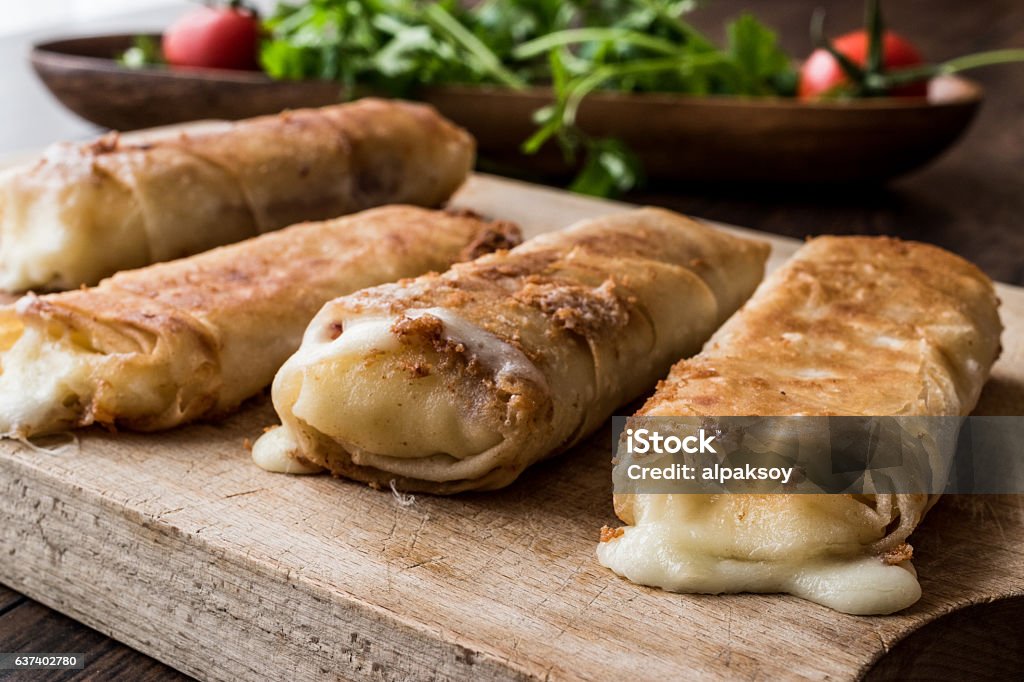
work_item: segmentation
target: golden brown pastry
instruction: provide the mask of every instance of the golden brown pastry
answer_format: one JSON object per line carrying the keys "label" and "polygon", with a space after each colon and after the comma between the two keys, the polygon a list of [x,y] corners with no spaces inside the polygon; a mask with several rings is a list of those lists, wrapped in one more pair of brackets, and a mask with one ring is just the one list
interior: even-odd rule
{"label": "golden brown pastry", "polygon": [[303,330],[325,301],[362,288],[448,267],[452,262],[518,242],[518,229],[507,223],[490,223],[473,216],[402,206],[378,208],[327,222],[302,224],[181,260],[117,274],[94,288],[40,296],[30,294],[0,310],[0,435],[23,437],[95,423],[144,431],[169,428],[191,420],[224,414],[268,385],[282,362],[298,348]]}
{"label": "golden brown pastry", "polygon": [[311,323],[298,352],[281,368],[273,384],[273,402],[284,425],[257,442],[253,453],[258,462],[282,462],[282,453],[371,484],[441,493],[498,488],[510,484],[529,464],[567,449],[603,423],[615,408],[641,395],[679,357],[697,351],[714,330],[750,295],[762,277],[768,245],[735,237],[665,210],[643,209],[583,222],[560,232],[545,234],[509,251],[458,265],[448,272],[359,292],[328,303]]}
{"label": "golden brown pastry", "polygon": [[137,143],[125,143],[115,133],[88,144],[55,144],[39,161],[4,174],[0,181],[0,289],[11,291],[31,289],[65,289],[93,283],[117,271],[186,256],[303,221],[326,219],[393,202],[437,207],[465,180],[474,160],[473,138],[425,105],[365,98],[355,103],[293,111]]}
{"label": "golden brown pastry", "polygon": [[[638,414],[650,416],[811,415],[967,415],[973,408],[999,351],[1001,327],[993,285],[975,266],[937,247],[885,238],[821,237],[806,244],[788,264],[769,278],[749,303],[717,332],[701,355],[679,362]],[[682,592],[788,592],[851,614],[894,613],[921,596],[906,541],[935,499],[926,494],[842,495],[704,495],[622,494],[615,498],[616,513],[628,526],[604,533],[597,554],[602,564],[634,582]]]}

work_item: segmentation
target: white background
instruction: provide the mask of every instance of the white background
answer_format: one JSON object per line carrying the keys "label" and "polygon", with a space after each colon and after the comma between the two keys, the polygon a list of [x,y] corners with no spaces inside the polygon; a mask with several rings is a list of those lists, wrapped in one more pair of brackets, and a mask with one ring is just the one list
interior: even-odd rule
{"label": "white background", "polygon": [[3,0],[0,22],[0,36],[4,36],[26,32],[54,25],[64,25],[86,22],[127,13],[140,11],[158,7],[186,7],[188,3],[183,0]]}
{"label": "white background", "polygon": [[[141,12],[155,8],[172,8],[184,12],[191,5],[200,4],[196,0],[0,0],[0,36],[22,33],[55,25],[84,24],[121,15]],[[248,4],[267,12],[277,3],[273,0],[251,0]],[[303,0],[289,0],[290,4],[298,4]]]}
{"label": "white background", "polygon": [[[187,0],[0,0],[0,155],[36,150],[56,140],[82,139],[95,134],[98,129],[65,109],[49,93],[32,72],[27,58],[33,43],[55,38],[108,33],[134,33],[159,32],[198,3]],[[276,0],[256,0],[252,4],[265,11],[276,4]]]}

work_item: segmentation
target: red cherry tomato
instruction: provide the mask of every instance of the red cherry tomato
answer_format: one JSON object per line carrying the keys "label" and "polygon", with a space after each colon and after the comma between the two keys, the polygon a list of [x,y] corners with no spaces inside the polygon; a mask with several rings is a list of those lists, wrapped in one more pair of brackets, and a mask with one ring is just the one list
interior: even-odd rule
{"label": "red cherry tomato", "polygon": [[203,6],[189,12],[167,29],[162,40],[163,55],[168,64],[178,66],[244,70],[258,69],[259,20],[253,12],[233,7],[215,8]]}
{"label": "red cherry tomato", "polygon": [[[814,99],[849,81],[840,65],[828,51],[819,48],[813,52],[803,65],[800,72],[798,94],[801,99]],[[885,32],[883,42],[883,65],[886,70],[898,69],[923,64],[924,60],[919,52],[909,41],[893,32]],[[854,63],[860,66],[866,65],[869,41],[868,33],[864,29],[843,35],[834,41],[835,50],[847,57]],[[888,94],[895,96],[925,96],[927,92],[927,82],[918,82],[894,88]]]}

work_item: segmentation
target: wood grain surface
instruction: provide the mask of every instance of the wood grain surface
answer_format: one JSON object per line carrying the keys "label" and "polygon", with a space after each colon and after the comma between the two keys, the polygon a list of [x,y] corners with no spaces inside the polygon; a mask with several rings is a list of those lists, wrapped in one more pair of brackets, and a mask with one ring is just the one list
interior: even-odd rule
{"label": "wood grain surface", "polygon": [[[612,522],[609,435],[605,428],[570,454],[536,467],[508,490],[446,499],[419,495],[410,505],[388,492],[325,477],[284,477],[252,467],[242,443],[274,420],[265,398],[224,423],[189,427],[158,435],[83,433],[78,447],[52,454],[8,442],[0,443],[0,515],[10,520],[0,528],[0,581],[179,669],[205,679],[315,679],[323,677],[382,679],[608,679],[642,672],[653,679],[687,674],[706,678],[857,677],[911,632],[945,614],[991,600],[1024,596],[1024,531],[1018,499],[945,500],[914,536],[924,596],[918,604],[895,617],[850,617],[795,598],[770,595],[707,596],[670,594],[621,581],[597,564],[593,553],[599,527]],[[529,235],[624,206],[477,175],[459,196],[458,204],[520,220]],[[985,404],[992,414],[1018,406],[1024,365],[1024,292],[1003,286],[1006,351]],[[773,239],[775,266],[797,245],[790,240]]]}
{"label": "wood grain surface", "polygon": [[0,614],[6,613],[11,609],[24,601],[24,597],[6,587],[0,586]]}
{"label": "wood grain surface", "polygon": [[[931,167],[885,188],[847,187],[830,193],[676,183],[650,187],[629,197],[631,201],[661,205],[704,217],[795,237],[824,233],[889,234],[934,242],[972,259],[995,279],[1024,285],[1024,230],[1019,229],[1024,201],[1024,68],[1006,67],[971,74],[986,88],[986,100],[977,120],[960,144]],[[1020,675],[1024,648],[1019,629],[1021,606],[1018,599],[971,607],[934,620],[895,644],[888,639],[871,679],[1003,679]],[[885,4],[891,25],[915,40],[929,57],[939,59],[977,50],[1024,45],[1024,4],[1016,0],[981,0],[972,4],[950,0],[889,0]],[[86,131],[40,91],[25,60],[27,42],[18,38],[0,40],[0,54],[11,67],[0,73],[0,89],[11,96],[5,150],[20,149]],[[827,29],[836,34],[855,27],[860,19],[861,3],[836,0],[794,0],[790,2],[756,3],[756,13],[781,31],[783,43],[797,55],[809,49],[808,16],[817,5],[828,9]],[[71,640],[89,631],[85,625],[57,616],[38,622],[23,641],[28,650],[40,650],[41,642]],[[693,17],[704,29],[717,30],[724,18],[754,6],[749,0],[714,0]],[[987,387],[985,401],[1002,407],[1024,392],[1023,384],[1003,374]],[[5,624],[17,609],[10,609],[12,593],[0,587],[0,650],[11,650],[13,638],[27,634]],[[150,664],[150,658],[121,646],[125,677],[134,678]],[[924,537],[942,537],[941,519],[952,499],[942,502],[919,533],[919,555]],[[92,33],[132,28],[123,22],[79,29]],[[972,517],[992,519],[984,504],[969,510]],[[737,677],[755,675],[757,667],[736,665]],[[165,19],[139,21],[138,26],[156,28],[165,23]],[[843,647],[847,639],[840,634],[833,646]],[[684,638],[675,638],[681,650],[689,646]],[[952,563],[970,568],[970,562],[961,558]],[[1004,530],[1012,536],[1019,526],[1014,523]],[[991,560],[983,552],[978,559],[991,567]],[[91,664],[81,678],[93,679]],[[17,604],[32,603],[24,597],[13,597]],[[1012,501],[1001,508],[1014,515]],[[987,520],[981,530],[987,534],[993,525]],[[111,645],[104,637],[96,646]]]}

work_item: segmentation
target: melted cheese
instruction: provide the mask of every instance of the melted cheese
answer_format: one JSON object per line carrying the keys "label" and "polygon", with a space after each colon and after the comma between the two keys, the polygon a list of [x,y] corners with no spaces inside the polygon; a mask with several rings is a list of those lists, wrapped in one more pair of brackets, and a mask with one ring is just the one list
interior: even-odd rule
{"label": "melted cheese", "polygon": [[878,615],[894,613],[915,603],[921,597],[921,589],[910,561],[897,565],[887,565],[877,558],[865,555],[804,557],[799,555],[772,561],[760,561],[718,557],[711,553],[675,542],[673,529],[665,524],[650,524],[624,528],[621,536],[598,544],[597,555],[601,564],[633,582],[677,592],[714,594],[743,592],[788,593],[845,613],[857,615]]}
{"label": "melted cheese", "polygon": [[[109,353],[92,348],[86,339],[78,339],[74,331],[54,324],[48,331],[35,326],[21,327],[21,322],[8,319],[0,323],[0,344],[8,346],[0,351],[0,436],[19,437],[47,434],[91,424],[114,416],[127,419],[140,415],[158,414],[176,399],[173,383],[160,364],[148,363],[146,355]],[[16,306],[28,303],[26,296]]]}
{"label": "melted cheese", "polygon": [[281,427],[274,427],[266,432],[254,443],[251,454],[254,464],[268,472],[305,475],[324,472],[322,468],[298,458],[298,448],[289,431]]}
{"label": "melted cheese", "polygon": [[[491,449],[503,439],[489,419],[473,418],[487,408],[481,402],[477,379],[438,369],[441,359],[433,348],[404,346],[391,330],[399,317],[370,317],[345,320],[343,332],[332,340],[328,315],[313,322],[298,352],[284,366],[275,380],[275,403],[279,410],[286,408],[292,416],[342,445],[351,453],[356,464],[370,463],[378,454],[403,459],[425,458],[440,455],[461,460]],[[435,308],[405,312],[405,317],[414,318],[429,314],[443,321],[445,337],[464,345],[467,351],[497,375],[508,372],[524,374],[539,382],[544,380],[540,373],[519,350],[446,310]]]}
{"label": "melted cheese", "polygon": [[621,534],[599,544],[597,553],[600,563],[633,582],[679,592],[703,593],[780,592],[792,594],[846,613],[864,615],[893,613],[911,605],[920,597],[921,590],[911,564],[888,565],[867,553],[866,546],[883,535],[887,518],[852,497],[811,495],[647,495],[633,497],[634,526],[623,528]]}
{"label": "melted cheese", "polygon": [[76,424],[80,411],[80,393],[88,380],[90,369],[88,363],[63,339],[53,340],[45,338],[39,330],[29,327],[0,358],[2,369],[0,376],[0,435],[7,437],[18,437],[39,431],[57,429]]}

